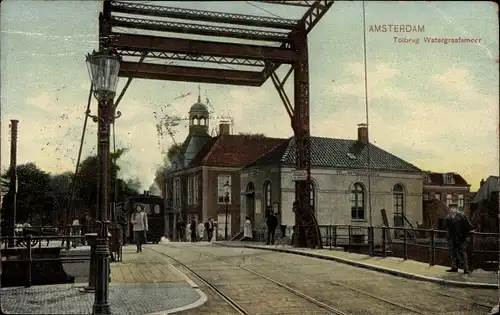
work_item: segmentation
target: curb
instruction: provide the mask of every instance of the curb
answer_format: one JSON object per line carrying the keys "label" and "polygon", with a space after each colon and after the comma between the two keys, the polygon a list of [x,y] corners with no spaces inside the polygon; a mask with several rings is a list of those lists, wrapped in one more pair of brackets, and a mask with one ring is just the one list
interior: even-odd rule
{"label": "curb", "polygon": [[485,289],[498,289],[498,284],[497,284],[466,282],[454,281],[414,274],[407,272],[372,265],[351,260],[332,256],[328,256],[319,254],[303,252],[294,250],[275,248],[262,247],[257,245],[235,245],[219,243],[215,243],[218,246],[247,248],[264,250],[298,255],[333,261],[357,267],[371,270],[396,276],[413,280],[427,281],[444,285],[450,285],[458,287],[478,288]]}
{"label": "curb", "polygon": [[176,313],[199,307],[206,303],[208,299],[207,295],[201,290],[197,284],[193,282],[190,278],[173,265],[169,265],[168,267],[183,277],[190,287],[194,289],[199,295],[199,299],[192,303],[184,306],[171,309],[155,313],[147,314],[148,315],[167,315]]}

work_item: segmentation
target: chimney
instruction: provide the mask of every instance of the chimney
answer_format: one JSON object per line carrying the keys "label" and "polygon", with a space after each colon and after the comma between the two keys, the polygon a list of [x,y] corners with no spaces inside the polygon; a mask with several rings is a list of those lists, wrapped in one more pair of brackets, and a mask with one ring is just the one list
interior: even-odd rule
{"label": "chimney", "polygon": [[480,187],[482,187],[483,186],[485,182],[484,179],[481,179],[480,183]]}
{"label": "chimney", "polygon": [[358,123],[358,141],[359,141],[365,144],[368,144],[369,139],[368,134],[368,125],[364,123],[360,123],[359,125]]}
{"label": "chimney", "polygon": [[219,135],[229,135],[230,133],[230,123],[228,122],[221,122],[219,125]]}

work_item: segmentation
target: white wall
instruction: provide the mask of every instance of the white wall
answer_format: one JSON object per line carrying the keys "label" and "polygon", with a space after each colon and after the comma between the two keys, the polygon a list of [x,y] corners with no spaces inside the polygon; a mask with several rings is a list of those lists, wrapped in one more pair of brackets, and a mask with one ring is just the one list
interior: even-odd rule
{"label": "white wall", "polygon": [[[354,225],[369,225],[368,186],[368,177],[365,170],[317,169],[312,169],[311,175],[316,188],[316,212],[319,225],[339,224]],[[393,216],[394,210],[392,188],[397,184],[401,184],[405,189],[405,195],[404,200],[406,217],[415,227],[417,222],[422,224],[422,192],[423,178],[421,173],[401,173],[379,172],[372,171],[371,180],[372,225],[377,226],[382,225],[381,209],[386,209],[390,227],[394,224]],[[283,214],[283,224],[294,225],[294,216],[291,210],[295,195],[295,186],[292,180],[292,168],[282,168],[281,173],[282,204]],[[365,186],[365,220],[351,220],[350,195],[351,187],[357,181]]]}

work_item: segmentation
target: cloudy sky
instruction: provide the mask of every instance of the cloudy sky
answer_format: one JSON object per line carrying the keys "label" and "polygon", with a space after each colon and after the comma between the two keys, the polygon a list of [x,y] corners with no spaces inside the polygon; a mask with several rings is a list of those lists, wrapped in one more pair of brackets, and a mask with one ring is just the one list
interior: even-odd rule
{"label": "cloudy sky", "polygon": [[[387,24],[424,25],[424,33],[367,32],[368,103],[371,140],[377,145],[425,170],[459,172],[476,188],[481,178],[498,173],[498,109],[499,99],[498,36],[499,28],[496,7],[490,2],[366,2],[366,26]],[[97,46],[98,14],[101,8],[100,1],[28,1],[8,0],[1,3],[1,53],[2,169],[9,163],[9,119],[19,119],[18,163],[33,161],[45,170],[55,173],[74,169],[89,89],[89,82],[84,56]],[[309,36],[311,125],[313,135],[338,138],[356,138],[356,124],[365,122],[362,2],[336,2]],[[162,153],[173,141],[168,135],[158,136],[155,115],[172,114],[186,116],[190,105],[196,101],[198,84],[145,80],[134,80],[119,106],[123,114],[116,124],[116,145],[131,148],[123,162],[122,177],[139,177],[145,189],[152,183],[156,166],[162,162]],[[234,132],[263,132],[268,136],[287,137],[292,134],[288,117],[270,80],[260,88],[208,85],[201,85],[203,100],[208,98],[215,115],[231,116],[234,121]],[[234,3],[203,2],[199,3],[173,2],[168,5],[232,12],[295,18],[300,13],[295,9],[249,1]],[[452,44],[424,43],[424,36],[481,39],[478,44]],[[84,149],[84,156],[94,151],[96,124],[89,122]],[[175,138],[180,143],[185,137],[188,129],[182,124],[176,131]],[[394,35],[420,40],[418,44],[394,42]],[[95,113],[96,104],[93,99],[92,108]],[[282,67],[281,75],[289,69]]]}

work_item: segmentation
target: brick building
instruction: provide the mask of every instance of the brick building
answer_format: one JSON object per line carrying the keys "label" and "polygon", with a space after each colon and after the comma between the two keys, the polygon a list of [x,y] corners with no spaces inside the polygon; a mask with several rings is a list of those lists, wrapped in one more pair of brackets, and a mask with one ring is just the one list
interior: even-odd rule
{"label": "brick building", "polygon": [[212,217],[218,224],[218,237],[222,237],[224,233],[226,206],[224,185],[229,185],[229,200],[227,204],[228,216],[228,236],[236,235],[240,230],[240,179],[239,172],[241,168],[280,143],[284,139],[269,138],[260,136],[244,135],[231,135],[230,123],[220,123],[217,137],[211,137],[208,133],[208,109],[199,101],[190,108],[190,132],[183,144],[179,154],[174,159],[173,168],[166,176],[167,202],[171,211],[168,217],[169,231],[173,232],[179,216],[183,217],[185,221],[193,216],[199,224],[199,221],[205,222]]}

